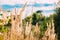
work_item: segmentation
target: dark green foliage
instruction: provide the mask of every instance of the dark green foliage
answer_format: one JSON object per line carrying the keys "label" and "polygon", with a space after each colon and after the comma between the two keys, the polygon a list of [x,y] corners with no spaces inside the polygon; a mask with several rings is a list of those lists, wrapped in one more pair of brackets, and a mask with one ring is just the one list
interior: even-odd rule
{"label": "dark green foliage", "polygon": [[42,37],[44,32],[45,32],[47,28],[46,24],[50,19],[42,15],[41,12],[37,11],[38,12],[33,13],[33,15],[25,18],[24,20],[23,18],[23,26],[25,24],[26,26],[26,22],[30,22],[30,18],[32,18],[32,27],[36,25],[36,23],[38,23],[40,28],[40,32],[41,30],[40,35]]}
{"label": "dark green foliage", "polygon": [[11,19],[9,19],[8,24],[3,25],[5,26],[11,26]]}
{"label": "dark green foliage", "polygon": [[39,10],[37,11],[36,12],[36,13],[40,13],[43,12]]}
{"label": "dark green foliage", "polygon": [[55,28],[55,32],[56,32],[58,36],[58,40],[60,40],[60,8],[58,8],[57,10],[56,8],[56,13],[58,13],[54,16]]}
{"label": "dark green foliage", "polygon": [[1,25],[0,26],[0,32],[4,32],[9,31],[5,29],[8,29],[8,27]]}
{"label": "dark green foliage", "polygon": [[0,14],[1,17],[3,15],[1,14]]}
{"label": "dark green foliage", "polygon": [[7,10],[7,12],[12,12],[9,10]]}
{"label": "dark green foliage", "polygon": [[33,25],[36,25],[37,20],[35,12],[33,15],[32,22]]}

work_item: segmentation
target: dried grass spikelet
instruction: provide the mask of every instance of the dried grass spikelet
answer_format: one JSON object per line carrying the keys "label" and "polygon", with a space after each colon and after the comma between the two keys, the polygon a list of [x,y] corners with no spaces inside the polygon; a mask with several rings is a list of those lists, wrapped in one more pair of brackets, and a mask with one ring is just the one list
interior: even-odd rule
{"label": "dried grass spikelet", "polygon": [[23,13],[26,7],[27,3],[28,2],[26,2],[23,7],[21,11],[20,10],[19,21],[19,27],[23,28],[22,27],[22,19]]}
{"label": "dried grass spikelet", "polygon": [[49,26],[48,30],[48,40],[51,40],[50,35],[51,37],[51,23],[49,23],[49,24],[48,28]]}
{"label": "dried grass spikelet", "polygon": [[14,11],[15,9],[15,31],[17,35],[19,32],[19,19],[16,11],[17,11],[15,7]]}
{"label": "dried grass spikelet", "polygon": [[28,23],[27,21],[25,32],[26,37],[28,34],[28,25],[29,27]]}
{"label": "dried grass spikelet", "polygon": [[50,37],[52,38],[49,39],[54,40],[55,40],[56,35],[54,31],[56,31],[54,29],[54,25],[53,20],[52,18],[51,27],[51,33]]}
{"label": "dried grass spikelet", "polygon": [[24,31],[22,26],[18,26],[18,32],[19,38],[20,40],[24,40]]}
{"label": "dried grass spikelet", "polygon": [[34,34],[31,30],[30,39],[30,40],[34,40],[35,38],[34,39]]}
{"label": "dried grass spikelet", "polygon": [[52,24],[51,22],[52,26],[52,32],[55,33],[54,27],[54,23],[52,18]]}
{"label": "dried grass spikelet", "polygon": [[3,35],[4,36],[4,40],[7,40],[7,33],[5,31]]}
{"label": "dried grass spikelet", "polygon": [[15,22],[18,23],[19,21],[19,20],[16,8],[14,9],[15,11]]}
{"label": "dried grass spikelet", "polygon": [[22,40],[24,39],[24,33],[22,25],[22,16],[26,6],[27,2],[26,2],[23,7],[21,11],[20,10],[19,21],[19,29],[20,33],[18,34],[20,34],[19,39]]}
{"label": "dried grass spikelet", "polygon": [[23,7],[21,11],[20,12],[19,18],[20,24],[21,27],[22,25],[22,19],[23,13],[26,7],[27,3],[28,2],[26,2]]}
{"label": "dried grass spikelet", "polygon": [[50,36],[50,40],[57,40],[55,38],[56,34],[51,34]]}
{"label": "dried grass spikelet", "polygon": [[[50,28],[51,30],[51,22],[48,26],[48,22],[47,25],[47,29],[45,33],[46,36],[48,36],[50,35],[50,30],[51,32]],[[46,34],[47,34],[48,35],[46,35]]]}
{"label": "dried grass spikelet", "polygon": [[2,17],[5,25],[6,24],[8,23],[7,12],[3,11],[2,15],[3,13]]}
{"label": "dried grass spikelet", "polygon": [[[14,16],[12,14],[11,17],[11,25],[12,23],[11,32],[11,40],[13,40],[15,39],[13,38],[21,39],[22,35],[23,35],[23,31],[21,30],[23,30],[22,25],[22,17],[21,19],[22,15],[23,10],[24,12],[25,6],[27,4],[25,4],[20,13],[19,18],[17,17],[16,8],[15,10],[15,19],[14,21]],[[16,35],[17,37],[13,37]],[[19,34],[20,35],[19,38],[18,37]],[[20,23],[19,24],[19,22],[20,22]],[[18,34],[18,35],[17,35],[17,34]]]}
{"label": "dried grass spikelet", "polygon": [[14,15],[11,14],[11,22],[12,26],[11,27],[11,31],[13,31],[15,27],[15,24]]}
{"label": "dried grass spikelet", "polygon": [[43,40],[50,40],[50,34],[51,28],[51,24],[48,24],[47,22],[47,30],[46,30],[42,39]]}
{"label": "dried grass spikelet", "polygon": [[16,11],[16,7],[14,10],[15,12],[14,23],[15,27],[14,25],[14,32],[15,40],[19,39],[18,38],[19,32],[18,28],[19,30],[19,22],[18,24],[19,20],[18,22],[18,16]]}
{"label": "dried grass spikelet", "polygon": [[31,26],[32,26],[30,21],[28,28],[29,27],[28,29],[30,30],[28,30],[30,35],[31,32],[31,28],[32,30]]}
{"label": "dried grass spikelet", "polygon": [[24,33],[23,28],[18,26],[17,29],[17,36],[19,40],[23,40],[24,38]]}
{"label": "dried grass spikelet", "polygon": [[16,8],[15,11],[15,31],[16,29],[15,33],[16,31],[17,40],[23,40],[24,38],[23,29],[22,24],[19,23],[19,19],[17,13],[16,12]]}
{"label": "dried grass spikelet", "polygon": [[40,27],[39,29],[38,23],[36,23],[35,30],[36,33],[39,33],[40,31]]}
{"label": "dried grass spikelet", "polygon": [[30,40],[30,36],[31,30],[31,24],[27,24],[29,23],[27,21],[25,32],[26,37],[25,40]]}
{"label": "dried grass spikelet", "polygon": [[27,2],[26,2],[23,7],[21,11],[20,12],[19,19],[22,20],[22,16],[27,4]]}
{"label": "dried grass spikelet", "polygon": [[10,32],[9,30],[7,37],[8,35],[8,39],[6,40],[10,40],[11,37],[9,36],[11,35]]}
{"label": "dried grass spikelet", "polygon": [[11,25],[12,23],[10,34],[11,32],[10,36],[10,40],[15,40],[15,32],[16,34],[15,29],[15,25],[14,14],[13,16],[11,12]]}
{"label": "dried grass spikelet", "polygon": [[38,24],[37,22],[34,30],[34,37],[35,39],[33,40],[39,40],[39,39],[40,35],[39,37],[40,33],[40,29],[38,25]]}

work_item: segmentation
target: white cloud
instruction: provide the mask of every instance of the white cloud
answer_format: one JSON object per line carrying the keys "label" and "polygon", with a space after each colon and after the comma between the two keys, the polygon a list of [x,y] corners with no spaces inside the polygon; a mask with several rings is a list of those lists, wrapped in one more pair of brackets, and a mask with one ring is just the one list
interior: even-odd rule
{"label": "white cloud", "polygon": [[41,3],[51,3],[58,2],[58,0],[3,0],[4,1],[0,0],[0,4],[8,4],[12,5],[19,4],[23,4],[27,1],[28,1],[28,4],[33,4],[34,2]]}
{"label": "white cloud", "polygon": [[54,3],[59,1],[57,0],[40,0],[38,1],[36,0],[37,3]]}
{"label": "white cloud", "polygon": [[4,1],[0,0],[0,3],[3,4],[15,5],[16,4],[23,4],[27,1],[25,0],[2,0]]}
{"label": "white cloud", "polygon": [[46,7],[42,6],[44,7],[34,7],[34,11],[33,9],[34,12],[38,10],[44,10],[42,11],[47,10],[54,10],[55,9],[54,6],[50,6]]}
{"label": "white cloud", "polygon": [[46,7],[41,7],[40,10],[54,10],[54,6],[48,6]]}
{"label": "white cloud", "polygon": [[[24,12],[23,19],[26,15],[27,16],[31,15],[32,11],[32,7],[27,7],[25,11]],[[42,9],[43,10],[46,9],[44,10],[49,10],[50,8],[50,10],[54,10],[54,8],[52,7],[49,8],[48,6],[48,9],[45,8],[43,9],[43,6],[42,8],[38,7],[33,7],[33,12],[37,12],[35,11],[40,10]],[[42,12],[43,15],[48,16],[54,13],[55,12]]]}
{"label": "white cloud", "polygon": [[42,14],[47,17],[48,17],[53,14],[55,13],[53,12],[48,12],[50,13],[46,12],[43,12]]}
{"label": "white cloud", "polygon": [[[4,1],[0,0],[0,4],[7,4],[12,5],[19,4],[23,4],[27,1],[28,1],[28,4],[34,4],[35,2],[44,4],[45,3],[53,4],[54,3],[59,1],[55,0],[3,0]],[[34,12],[38,10],[53,10],[54,8],[54,6],[50,6],[46,7],[42,6],[44,7],[34,7],[33,10],[34,8],[33,12]],[[27,12],[27,15],[30,15],[31,14],[31,10],[32,8],[31,7],[27,7],[25,11],[24,10],[24,14],[25,16]],[[53,12],[49,13],[44,13],[44,15],[48,16]]]}

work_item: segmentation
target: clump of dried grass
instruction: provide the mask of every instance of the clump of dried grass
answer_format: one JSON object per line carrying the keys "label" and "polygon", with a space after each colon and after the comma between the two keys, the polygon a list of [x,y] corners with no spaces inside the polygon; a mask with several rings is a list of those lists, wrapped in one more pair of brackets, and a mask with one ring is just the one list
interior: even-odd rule
{"label": "clump of dried grass", "polygon": [[[45,32],[42,38],[42,39],[40,39],[40,28],[37,22],[35,27],[35,26],[33,31],[31,30],[32,29],[32,25],[31,25],[32,18],[30,19],[30,23],[27,22],[26,27],[25,27],[25,30],[23,29],[23,26],[22,26],[22,15],[23,15],[23,12],[24,11],[27,3],[27,2],[25,4],[20,13],[19,18],[17,14],[17,13],[15,8],[15,15],[11,14],[11,24],[13,25],[11,26],[11,30],[7,33],[4,32],[4,35],[3,36],[4,36],[4,40],[55,40],[55,36],[56,36],[55,32],[54,32],[54,24],[52,19],[52,22],[50,23],[49,24],[47,23],[47,30]],[[24,31],[26,31],[24,32]],[[33,32],[33,31],[35,31]],[[24,35],[25,34],[25,35]],[[25,38],[24,38],[25,37]]]}
{"label": "clump of dried grass", "polygon": [[[17,13],[15,13],[16,14],[15,16],[14,15],[11,15],[11,24],[13,25],[11,26],[11,31],[9,33],[4,33],[4,40],[40,40],[40,38],[39,38],[40,36],[39,35],[40,35],[40,28],[39,28],[38,23],[36,23],[36,26],[34,27],[34,32],[32,32],[32,30],[31,31],[32,27],[31,27],[32,25],[31,25],[31,20],[30,23],[28,24],[28,21],[25,28],[25,33],[24,33],[24,31],[22,26],[22,24],[20,24],[20,21],[22,21],[22,19],[21,20],[19,20],[19,18],[18,18]],[[52,19],[52,22],[48,24],[47,22],[47,30],[45,31],[45,34],[43,35],[43,38],[41,40],[55,40],[55,37],[56,35],[54,31],[54,24]],[[14,19],[14,18],[16,18]],[[24,34],[26,34],[24,35]],[[25,38],[24,37],[25,36]],[[16,10],[16,9],[15,9]],[[8,35],[7,35],[8,34]]]}
{"label": "clump of dried grass", "polygon": [[[34,27],[34,32],[31,30],[33,28],[31,27],[32,26],[31,23],[28,24],[28,21],[25,28],[25,33],[24,33],[23,27],[22,26],[19,26],[20,24],[19,24],[19,21],[17,21],[17,16],[15,18],[16,18],[14,21],[14,16],[13,15],[11,15],[11,20],[12,21],[11,24],[12,24],[10,33],[8,33],[8,36],[7,33],[4,33],[4,40],[55,40],[55,36],[56,36],[55,32],[54,32],[54,23],[53,23],[53,19],[51,23],[48,24],[47,22],[47,30],[45,31],[45,34],[43,35],[43,38],[41,39],[39,37],[41,36],[39,36],[40,35],[40,29],[38,25],[38,23],[36,23],[36,26]],[[24,38],[24,36],[26,37]],[[16,21],[17,21],[17,22]],[[25,34],[25,35],[24,35]]]}
{"label": "clump of dried grass", "polygon": [[39,28],[38,23],[36,23],[36,25],[34,29],[34,37],[35,39],[33,40],[39,40],[40,34],[40,26]]}
{"label": "clump of dried grass", "polygon": [[52,19],[51,23],[49,23],[49,26],[47,22],[47,29],[42,39],[43,40],[56,40],[57,39],[56,36],[54,28],[54,23]]}

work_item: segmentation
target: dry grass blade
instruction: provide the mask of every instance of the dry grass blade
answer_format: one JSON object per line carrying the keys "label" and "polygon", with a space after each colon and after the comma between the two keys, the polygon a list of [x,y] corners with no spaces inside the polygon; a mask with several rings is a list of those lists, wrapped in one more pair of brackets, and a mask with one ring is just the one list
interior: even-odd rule
{"label": "dry grass blade", "polygon": [[23,7],[21,11],[20,10],[20,15],[19,16],[21,20],[22,16],[27,4],[27,2],[26,2]]}
{"label": "dry grass blade", "polygon": [[39,39],[40,35],[39,37],[40,33],[40,29],[38,25],[38,24],[37,22],[34,30],[34,37],[35,39],[33,40],[39,40]]}
{"label": "dry grass blade", "polygon": [[30,35],[31,31],[31,24],[27,24],[29,23],[27,21],[25,32],[26,37],[25,40],[30,40],[30,37],[31,33]]}
{"label": "dry grass blade", "polygon": [[55,32],[54,27],[54,23],[52,18],[52,24],[51,22],[52,26],[52,32],[54,33]]}
{"label": "dry grass blade", "polygon": [[4,32],[4,40],[7,40],[7,34],[8,33]]}
{"label": "dry grass blade", "polygon": [[55,31],[54,28],[54,23],[52,18],[51,27],[51,33],[50,37],[52,38],[49,39],[53,40],[57,40],[55,39],[56,37],[56,35],[54,31]]}

